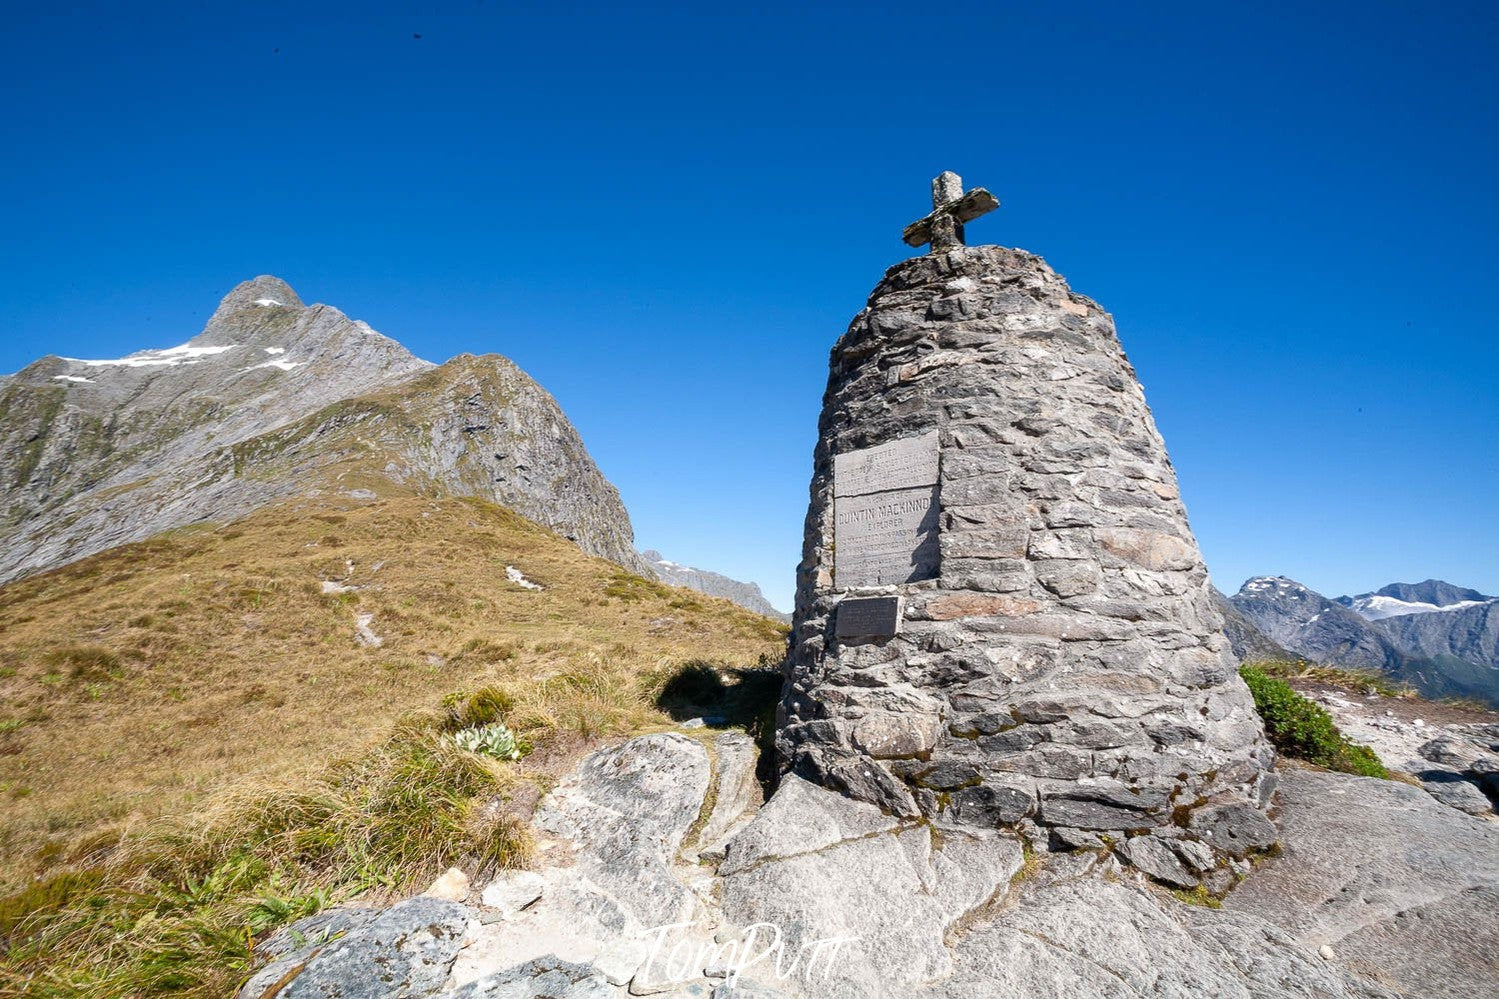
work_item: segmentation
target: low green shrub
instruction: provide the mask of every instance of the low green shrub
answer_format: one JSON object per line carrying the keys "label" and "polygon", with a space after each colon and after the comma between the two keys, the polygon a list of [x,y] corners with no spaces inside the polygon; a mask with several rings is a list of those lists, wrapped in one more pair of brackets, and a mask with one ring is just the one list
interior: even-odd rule
{"label": "low green shrub", "polygon": [[1239,673],[1249,687],[1269,738],[1277,748],[1288,755],[1334,770],[1364,776],[1388,778],[1389,773],[1370,748],[1350,742],[1339,730],[1328,712],[1297,692],[1285,681],[1270,675],[1257,666],[1242,666]]}
{"label": "low green shrub", "polygon": [[1377,694],[1388,697],[1409,697],[1414,695],[1412,688],[1397,683],[1378,671],[1334,666],[1306,661],[1264,660],[1247,664],[1272,677],[1318,681],[1348,690],[1364,694]]}

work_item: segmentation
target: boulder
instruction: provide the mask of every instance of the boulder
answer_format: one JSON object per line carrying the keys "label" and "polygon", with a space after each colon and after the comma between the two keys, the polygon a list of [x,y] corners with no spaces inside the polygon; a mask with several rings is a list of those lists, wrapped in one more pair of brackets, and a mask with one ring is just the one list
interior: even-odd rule
{"label": "boulder", "polygon": [[420,895],[397,904],[314,953],[299,973],[289,969],[291,979],[285,986],[269,994],[279,999],[415,999],[439,992],[462,945],[468,922],[476,913],[465,905]]}
{"label": "boulder", "polygon": [[673,732],[635,738],[621,746],[592,754],[543,801],[534,818],[537,827],[566,841],[575,853],[578,872],[621,905],[644,926],[657,926],[691,918],[697,907],[692,895],[673,875],[671,869],[685,836],[697,819],[710,782],[711,768],[706,750],[699,743]]}

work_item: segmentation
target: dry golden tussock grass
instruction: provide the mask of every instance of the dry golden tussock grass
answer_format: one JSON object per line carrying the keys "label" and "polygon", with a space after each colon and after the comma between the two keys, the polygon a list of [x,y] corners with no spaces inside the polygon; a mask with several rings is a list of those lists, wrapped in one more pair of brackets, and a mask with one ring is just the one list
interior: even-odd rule
{"label": "dry golden tussock grass", "polygon": [[[633,578],[505,509],[472,500],[407,498],[367,505],[304,501],[270,509],[220,529],[179,531],[0,588],[0,856],[13,876],[25,876],[71,840],[106,830],[136,830],[161,815],[187,812],[234,779],[297,780],[316,775],[332,757],[356,756],[385,739],[401,715],[439,711],[445,695],[499,684],[516,703],[506,722],[533,742],[560,730],[590,737],[637,728],[662,718],[639,688],[641,678],[695,658],[742,666],[780,653],[781,631],[775,624],[727,603]],[[356,640],[357,617],[366,615],[383,644],[373,649]],[[507,564],[546,588],[528,591],[505,579]],[[325,594],[325,581],[354,589]]]}
{"label": "dry golden tussock grass", "polygon": [[[528,807],[591,739],[670,725],[669,710],[712,697],[760,731],[778,680],[765,668],[784,648],[784,627],[733,605],[631,576],[507,510],[474,500],[392,497],[367,505],[327,500],[288,503],[224,527],[179,531],[0,588],[0,956],[0,989],[40,996],[224,995],[247,973],[254,941],[277,926],[345,897],[408,893],[453,864],[476,876],[528,860]],[[458,730],[500,722],[531,755],[517,764],[462,750],[451,739]],[[528,590],[505,579],[511,565],[545,588]],[[358,641],[360,620],[382,640],[378,648]]]}

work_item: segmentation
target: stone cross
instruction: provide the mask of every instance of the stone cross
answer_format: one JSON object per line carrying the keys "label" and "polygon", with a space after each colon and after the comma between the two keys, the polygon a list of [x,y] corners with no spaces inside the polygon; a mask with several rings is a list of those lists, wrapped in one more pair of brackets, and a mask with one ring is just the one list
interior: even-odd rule
{"label": "stone cross", "polygon": [[998,207],[999,200],[984,188],[976,188],[963,194],[961,177],[954,172],[945,171],[932,181],[933,211],[925,217],[905,227],[902,235],[905,242],[914,247],[930,243],[930,252],[936,253],[956,246],[964,245],[964,224]]}

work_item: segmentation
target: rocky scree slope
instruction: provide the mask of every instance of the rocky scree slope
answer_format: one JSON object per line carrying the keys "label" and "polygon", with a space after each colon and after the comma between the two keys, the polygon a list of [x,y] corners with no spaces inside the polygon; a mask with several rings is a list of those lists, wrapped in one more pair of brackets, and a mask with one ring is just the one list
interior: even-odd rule
{"label": "rocky scree slope", "polygon": [[[1421,584],[1394,584],[1374,593],[1332,600],[1289,578],[1264,576],[1249,579],[1228,602],[1268,640],[1312,661],[1383,672],[1430,698],[1474,697],[1499,706],[1499,600],[1433,579]],[[1257,640],[1241,638],[1235,650],[1250,654]]]}
{"label": "rocky scree slope", "polygon": [[712,571],[690,567],[666,559],[656,550],[647,550],[640,553],[658,579],[669,585],[689,588],[708,595],[725,599],[754,612],[790,624],[790,615],[775,609],[764,596],[758,585],[751,582],[742,582]]}
{"label": "rocky scree slope", "polygon": [[194,522],[230,520],[275,500],[330,491],[366,498],[388,491],[473,496],[506,505],[574,540],[583,549],[641,573],[647,569],[633,548],[630,522],[614,488],[601,475],[553,398],[505,358],[461,356],[438,368],[328,305],[305,306],[285,282],[266,275],[239,285],[225,297],[201,333],[179,347],[141,352],[114,360],[83,360],[49,356],[0,381],[0,578],[11,579]]}

